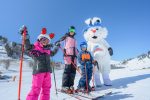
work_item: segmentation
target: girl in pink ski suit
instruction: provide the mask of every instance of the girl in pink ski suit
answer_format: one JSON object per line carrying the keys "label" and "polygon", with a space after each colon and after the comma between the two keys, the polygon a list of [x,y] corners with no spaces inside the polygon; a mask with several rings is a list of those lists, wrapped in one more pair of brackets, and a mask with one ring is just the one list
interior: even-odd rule
{"label": "girl in pink ski suit", "polygon": [[55,43],[63,41],[65,42],[64,47],[64,52],[63,50],[64,55],[64,59],[65,67],[62,79],[62,87],[61,91],[67,93],[72,94],[74,90],[74,81],[76,73],[77,56],[78,52],[77,47],[77,42],[75,38],[74,37],[76,33],[75,32],[75,28],[74,26],[70,26],[68,30],[68,33],[64,34],[66,35],[64,36],[58,41]]}
{"label": "girl in pink ski suit", "polygon": [[[50,96],[51,80],[51,76],[52,70],[50,64],[50,56],[54,56],[58,50],[58,49],[57,45],[52,52],[50,49],[49,42],[51,38],[50,38],[48,34],[46,34],[46,28],[43,28],[41,33],[38,37],[37,43],[36,41],[33,46],[32,44],[31,46],[29,38],[27,38],[26,39],[25,44],[25,48],[26,50],[33,59],[34,61],[33,70],[32,87],[28,95],[27,96],[26,100],[38,100],[39,94],[40,96],[40,100],[50,100]],[[53,37],[54,35],[55,34],[51,35]],[[27,36],[28,37],[28,33]]]}

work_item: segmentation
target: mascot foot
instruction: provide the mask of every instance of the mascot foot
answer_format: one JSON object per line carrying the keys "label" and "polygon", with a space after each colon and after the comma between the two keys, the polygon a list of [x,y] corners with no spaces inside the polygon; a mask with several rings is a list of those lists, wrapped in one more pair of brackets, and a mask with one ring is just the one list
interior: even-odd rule
{"label": "mascot foot", "polygon": [[104,85],[107,86],[112,86],[112,83],[110,79],[105,79],[104,81]]}
{"label": "mascot foot", "polygon": [[109,77],[109,74],[103,74],[103,79],[105,87],[106,86],[112,86],[112,82]]}

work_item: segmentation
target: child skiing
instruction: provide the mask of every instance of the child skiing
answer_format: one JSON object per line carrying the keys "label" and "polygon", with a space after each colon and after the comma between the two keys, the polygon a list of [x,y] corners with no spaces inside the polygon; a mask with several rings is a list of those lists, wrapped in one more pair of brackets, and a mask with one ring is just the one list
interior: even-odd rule
{"label": "child skiing", "polygon": [[93,71],[93,66],[91,65],[96,63],[97,62],[93,60],[93,57],[92,57],[90,52],[88,51],[87,50],[87,44],[86,42],[82,42],[80,45],[81,51],[80,53],[79,51],[78,60],[81,66],[80,67],[80,68],[82,72],[82,76],[79,81],[77,88],[75,91],[76,92],[89,92],[93,89],[90,87],[90,83]]}
{"label": "child skiing", "polygon": [[[46,33],[46,28],[43,28],[40,35],[39,35],[37,39],[39,39],[33,44],[34,45],[30,44],[29,35],[27,32],[26,37],[27,35],[25,42],[25,49],[33,59],[34,60],[33,71],[32,86],[31,90],[27,96],[26,100],[38,100],[39,94],[40,96],[40,100],[50,100],[50,96],[51,80],[51,74],[52,70],[50,64],[50,56],[54,56],[57,52],[58,51],[58,47],[56,46],[52,52],[50,49],[49,43],[52,37],[53,38],[54,36],[54,34],[49,35],[47,34]],[[22,34],[24,27],[23,27],[20,32]],[[50,35],[51,37],[49,37]]]}
{"label": "child skiing", "polygon": [[75,28],[74,26],[70,26],[68,30],[68,33],[65,34],[65,36],[63,36],[60,40],[56,42],[57,45],[57,43],[62,41],[66,42],[64,44],[64,49],[63,54],[64,52],[64,57],[65,67],[62,79],[62,87],[61,91],[67,93],[73,93],[74,89],[74,81],[76,73],[76,66],[77,62],[76,60],[78,52],[77,47],[77,43],[75,38],[74,37],[76,33],[75,32]]}

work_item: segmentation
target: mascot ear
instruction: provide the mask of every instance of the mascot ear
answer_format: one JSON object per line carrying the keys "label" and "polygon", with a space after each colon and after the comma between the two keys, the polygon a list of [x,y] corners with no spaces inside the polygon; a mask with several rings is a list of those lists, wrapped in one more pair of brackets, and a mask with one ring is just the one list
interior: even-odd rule
{"label": "mascot ear", "polygon": [[100,24],[101,23],[101,19],[97,17],[93,17],[92,20],[92,25],[96,24],[94,23],[99,23]]}
{"label": "mascot ear", "polygon": [[85,19],[85,23],[88,25],[92,24],[91,21],[93,19],[89,18],[86,20]]}

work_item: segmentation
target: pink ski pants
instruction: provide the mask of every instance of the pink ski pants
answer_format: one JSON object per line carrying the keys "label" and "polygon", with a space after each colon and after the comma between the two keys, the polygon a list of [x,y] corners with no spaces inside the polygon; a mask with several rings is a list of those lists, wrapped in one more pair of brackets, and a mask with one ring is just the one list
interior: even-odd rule
{"label": "pink ski pants", "polygon": [[50,95],[51,81],[51,73],[49,72],[44,72],[46,73],[41,73],[33,75],[32,83],[32,87],[28,95],[27,96],[26,100],[38,100],[38,98],[40,94],[40,99],[39,100],[50,100]]}

